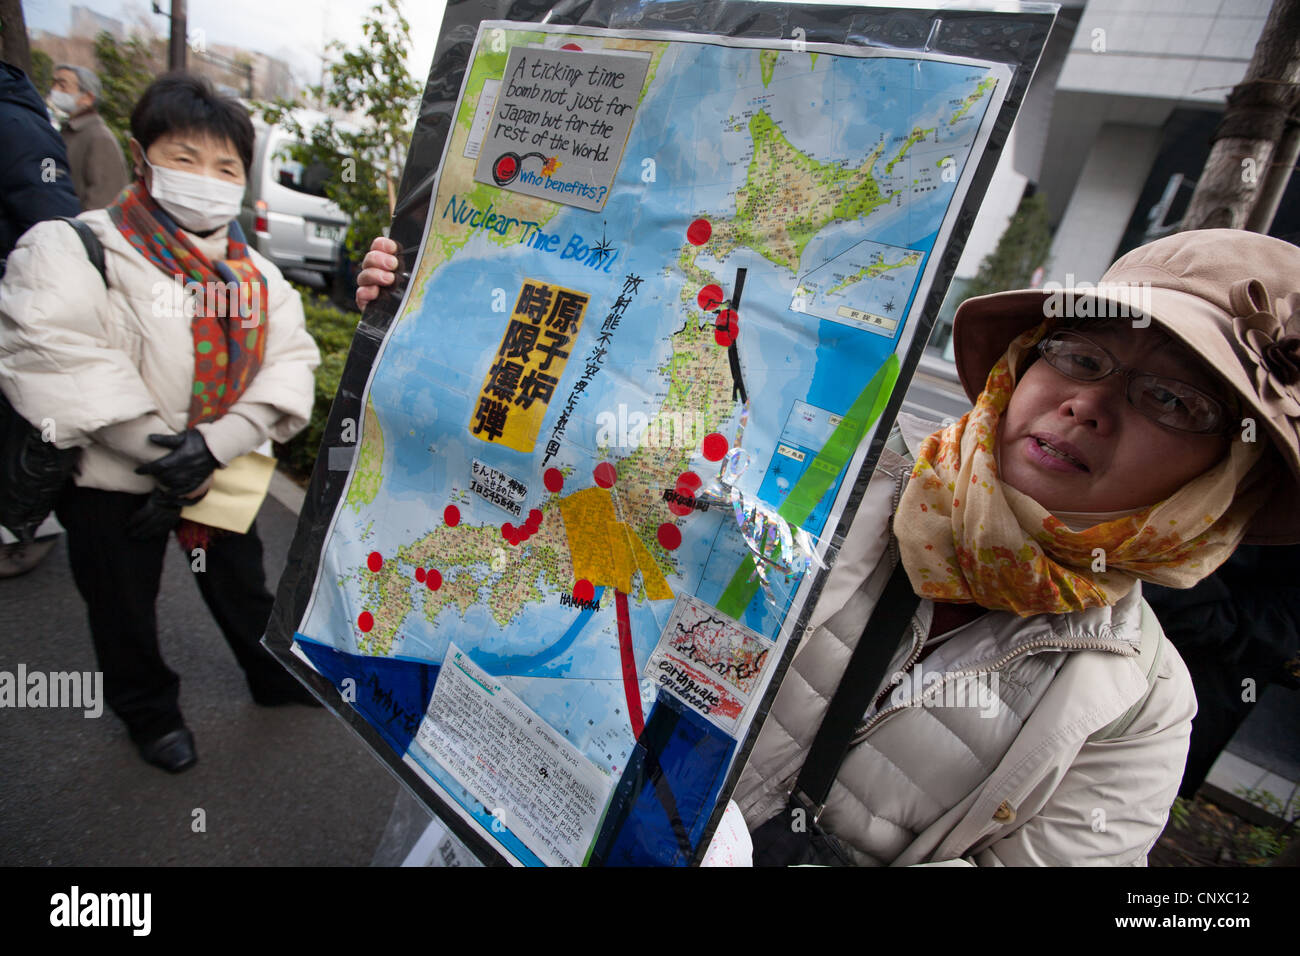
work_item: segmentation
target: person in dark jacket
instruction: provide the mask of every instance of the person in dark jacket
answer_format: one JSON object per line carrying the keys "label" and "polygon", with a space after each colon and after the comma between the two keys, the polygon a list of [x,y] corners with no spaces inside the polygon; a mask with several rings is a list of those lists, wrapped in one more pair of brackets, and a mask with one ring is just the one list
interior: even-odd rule
{"label": "person in dark jacket", "polygon": [[1150,585],[1142,591],[1189,669],[1199,708],[1193,720],[1188,760],[1178,795],[1186,799],[1192,798],[1266,686],[1274,683],[1293,689],[1300,687],[1300,581],[1295,573],[1300,559],[1300,544],[1279,547],[1241,546],[1217,572],[1189,589],[1179,590]]}
{"label": "person in dark jacket", "polygon": [[52,126],[41,97],[24,72],[11,64],[0,62],[0,141],[6,145],[0,153],[0,260],[8,256],[23,233],[37,222],[61,216],[77,216],[81,208],[72,184],[65,145],[58,131]]}
{"label": "person in dark jacket", "polygon": [[[24,72],[11,64],[0,62],[0,141],[6,145],[0,152],[0,275],[3,275],[3,263],[23,233],[37,222],[61,216],[75,217],[81,210],[71,179],[69,164],[63,139],[51,123],[40,95]],[[40,563],[56,544],[58,527],[51,518],[35,541],[20,543],[0,531],[0,579],[29,572]]]}

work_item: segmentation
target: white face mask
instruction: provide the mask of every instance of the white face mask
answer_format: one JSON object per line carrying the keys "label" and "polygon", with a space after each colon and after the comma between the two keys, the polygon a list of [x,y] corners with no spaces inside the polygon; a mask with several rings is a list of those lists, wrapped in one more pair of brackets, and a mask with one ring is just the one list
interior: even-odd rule
{"label": "white face mask", "polygon": [[154,166],[145,159],[145,164],[152,172],[151,196],[183,229],[198,233],[215,230],[227,224],[238,215],[245,187],[241,184],[226,182],[209,177],[164,167]]}
{"label": "white face mask", "polygon": [[61,112],[70,116],[78,109],[77,104],[78,96],[64,91],[59,90],[50,92],[50,100],[52,105]]}

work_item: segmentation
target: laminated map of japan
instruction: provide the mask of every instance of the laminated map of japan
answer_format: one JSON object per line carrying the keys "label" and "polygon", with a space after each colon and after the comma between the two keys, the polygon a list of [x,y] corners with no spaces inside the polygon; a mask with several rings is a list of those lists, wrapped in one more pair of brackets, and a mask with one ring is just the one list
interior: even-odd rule
{"label": "laminated map of japan", "polygon": [[[1012,74],[1000,63],[859,47],[670,33],[484,21],[471,52],[430,200],[426,230],[406,294],[368,375],[354,459],[326,534],[310,599],[294,636],[300,655],[318,663],[331,654],[371,663],[374,686],[361,691],[373,713],[384,709],[383,675],[418,664],[431,683],[424,711],[388,715],[390,744],[457,815],[513,863],[676,862],[690,857],[804,609],[818,574],[835,560],[831,539],[915,333],[916,320]],[[639,821],[666,834],[663,860],[634,843]],[[691,785],[652,786],[680,754]]]}

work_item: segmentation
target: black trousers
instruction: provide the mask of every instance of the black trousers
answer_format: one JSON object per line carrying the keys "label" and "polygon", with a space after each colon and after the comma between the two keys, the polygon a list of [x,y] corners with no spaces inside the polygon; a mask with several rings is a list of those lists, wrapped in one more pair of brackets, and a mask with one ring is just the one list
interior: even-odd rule
{"label": "black trousers", "polygon": [[[67,531],[68,552],[75,583],[87,606],[90,629],[109,707],[124,721],[133,740],[143,743],[184,725],[178,702],[179,678],[165,663],[159,650],[155,605],[169,535],[141,541],[126,536],[127,521],[149,496],[70,486],[59,500],[55,513]],[[260,644],[274,601],[266,586],[262,546],[254,524],[245,535],[225,532],[211,536],[199,571],[190,552],[184,553],[204,599],[253,689],[279,687],[292,678]]]}

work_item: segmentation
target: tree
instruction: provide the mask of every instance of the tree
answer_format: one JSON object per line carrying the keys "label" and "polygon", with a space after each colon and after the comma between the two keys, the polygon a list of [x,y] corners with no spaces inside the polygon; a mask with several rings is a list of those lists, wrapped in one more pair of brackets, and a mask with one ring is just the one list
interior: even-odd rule
{"label": "tree", "polygon": [[977,273],[964,293],[967,298],[1029,286],[1034,270],[1041,266],[1046,267],[1051,243],[1049,215],[1044,194],[1037,193],[1023,198],[993,252],[984,258]]}
{"label": "tree", "polygon": [[102,92],[96,109],[119,140],[130,167],[130,115],[145,89],[154,79],[153,65],[155,58],[151,45],[135,35],[121,44],[107,31],[98,34],[95,40],[94,51],[99,67],[98,73],[102,83]]}
{"label": "tree", "polygon": [[1243,79],[1228,97],[1224,115],[1213,136],[1214,142],[1180,229],[1231,228],[1267,232],[1300,146],[1295,127],[1300,118],[1300,0],[1275,0]]}
{"label": "tree", "polygon": [[327,47],[341,58],[330,66],[324,84],[307,88],[307,98],[327,108],[360,118],[357,125],[336,122],[331,116],[309,130],[291,112],[303,104],[282,99],[261,106],[266,122],[280,125],[299,141],[287,148],[288,156],[306,168],[321,167],[334,171],[322,184],[325,194],[351,218],[346,247],[353,260],[362,258],[372,238],[389,227],[413,123],[413,110],[421,91],[406,68],[404,56],[410,45],[410,29],[397,0],[386,0],[374,6],[362,24],[363,42],[353,51],[334,40]]}
{"label": "tree", "polygon": [[32,71],[31,51],[22,8],[20,0],[0,0],[0,59],[17,66],[30,76]]}

